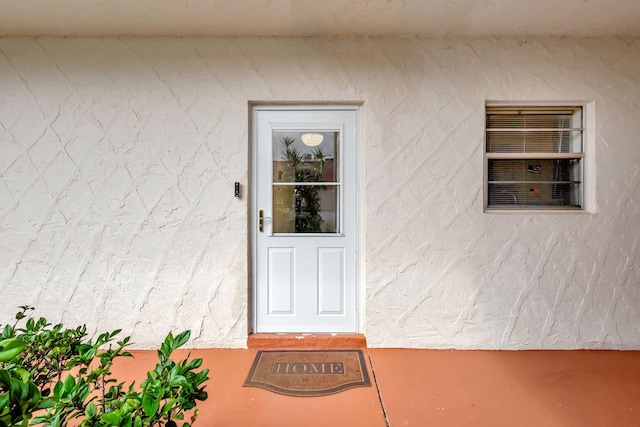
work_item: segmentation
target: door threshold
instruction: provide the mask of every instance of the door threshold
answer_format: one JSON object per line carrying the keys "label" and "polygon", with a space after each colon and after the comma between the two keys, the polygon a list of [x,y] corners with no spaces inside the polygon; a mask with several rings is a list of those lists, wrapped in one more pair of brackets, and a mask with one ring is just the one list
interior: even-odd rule
{"label": "door threshold", "polygon": [[329,349],[363,349],[367,347],[365,335],[361,334],[313,334],[291,333],[256,333],[248,336],[247,345],[249,349],[263,350],[270,349],[278,350],[295,349],[299,350],[318,349],[326,350]]}

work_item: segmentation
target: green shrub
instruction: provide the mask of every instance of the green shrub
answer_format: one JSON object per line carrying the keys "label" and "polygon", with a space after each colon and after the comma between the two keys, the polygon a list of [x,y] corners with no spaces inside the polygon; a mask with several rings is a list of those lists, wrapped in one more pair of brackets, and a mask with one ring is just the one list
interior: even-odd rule
{"label": "green shrub", "polygon": [[[197,416],[196,402],[207,399],[204,383],[208,380],[208,369],[197,370],[202,366],[202,358],[174,362],[170,357],[173,352],[187,342],[190,336],[190,330],[174,336],[169,332],[157,353],[159,361],[137,388],[134,382],[128,384],[113,378],[111,371],[115,358],[132,356],[125,348],[130,344],[130,337],[115,341],[121,330],[101,334],[94,340],[87,338],[85,325],[71,330],[59,324],[52,326],[43,318],[36,320],[25,315],[32,307],[23,306],[16,316],[16,324],[4,326],[0,335],[0,427],[26,426],[31,418],[31,425],[42,425],[46,427],[65,427],[71,424],[80,426],[159,427],[190,427]],[[25,318],[25,327],[18,328],[17,324]],[[186,413],[194,414],[184,422]]]}
{"label": "green shrub", "polygon": [[29,373],[18,364],[9,363],[21,354],[25,347],[25,343],[18,338],[5,338],[0,340],[0,427],[17,426],[27,426],[33,412],[47,408],[52,405],[52,399],[43,398],[39,389],[30,379]]}

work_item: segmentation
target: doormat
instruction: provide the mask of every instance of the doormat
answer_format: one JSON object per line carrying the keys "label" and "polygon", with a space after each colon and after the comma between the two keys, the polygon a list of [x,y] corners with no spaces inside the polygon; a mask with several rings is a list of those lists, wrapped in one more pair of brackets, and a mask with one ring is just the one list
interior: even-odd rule
{"label": "doormat", "polygon": [[371,385],[362,350],[329,350],[291,351],[258,351],[246,380],[243,386],[258,387],[289,396],[320,396],[332,394],[356,387],[370,387]]}

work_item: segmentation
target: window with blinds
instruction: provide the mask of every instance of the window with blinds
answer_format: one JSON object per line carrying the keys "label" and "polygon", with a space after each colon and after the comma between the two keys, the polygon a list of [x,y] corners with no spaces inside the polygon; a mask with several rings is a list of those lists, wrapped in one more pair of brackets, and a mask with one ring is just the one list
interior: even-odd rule
{"label": "window with blinds", "polygon": [[582,209],[583,141],[584,128],[582,107],[521,107],[486,106],[486,145],[485,150],[486,172],[486,208],[491,209]]}

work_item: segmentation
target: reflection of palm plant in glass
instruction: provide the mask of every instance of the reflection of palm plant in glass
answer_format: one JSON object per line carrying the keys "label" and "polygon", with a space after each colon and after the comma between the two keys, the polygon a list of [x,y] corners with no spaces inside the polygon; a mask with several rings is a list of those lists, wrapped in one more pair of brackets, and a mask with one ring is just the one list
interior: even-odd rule
{"label": "reflection of palm plant in glass", "polygon": [[[320,214],[321,208],[319,191],[322,187],[311,185],[296,185],[294,192],[295,220],[295,232],[305,233],[322,232],[322,228],[323,220]],[[287,167],[283,177],[282,181],[293,181],[298,183],[315,182],[324,182],[323,172],[325,161],[325,156],[321,149],[317,148],[314,154],[314,158],[319,161],[319,168],[315,167],[304,161],[303,155],[297,148],[292,146],[296,139],[287,136],[282,139],[284,150],[282,155]]]}
{"label": "reflection of palm plant in glass", "polygon": [[295,180],[295,172],[303,161],[302,156],[296,147],[292,147],[292,144],[295,143],[295,139],[291,137],[286,136],[282,138],[282,142],[285,147],[283,154],[283,159],[285,160],[287,167],[285,174],[291,178],[285,178],[286,181]]}
{"label": "reflection of palm plant in glass", "polygon": [[314,158],[318,161],[320,162],[320,174],[324,176],[324,172],[326,160],[326,155],[321,147],[316,147],[314,154]]}

